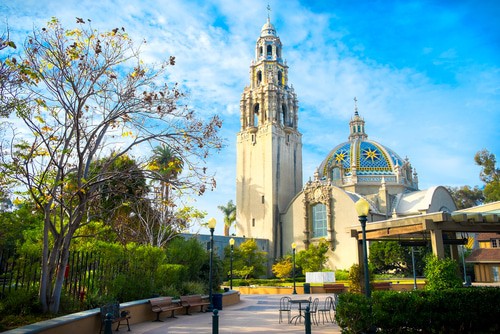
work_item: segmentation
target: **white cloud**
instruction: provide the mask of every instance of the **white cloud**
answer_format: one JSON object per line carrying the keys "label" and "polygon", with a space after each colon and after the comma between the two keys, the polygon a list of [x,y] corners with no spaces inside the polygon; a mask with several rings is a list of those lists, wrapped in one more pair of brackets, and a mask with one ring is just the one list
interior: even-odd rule
{"label": "white cloud", "polygon": [[[289,78],[297,93],[300,105],[299,128],[303,135],[304,182],[308,179],[330,150],[339,143],[346,141],[349,133],[348,123],[354,109],[353,97],[357,96],[360,115],[365,118],[368,138],[376,140],[394,150],[403,157],[407,156],[418,171],[421,189],[431,185],[480,185],[478,166],[474,165],[473,156],[479,149],[486,148],[500,158],[500,138],[498,134],[500,95],[499,47],[485,39],[491,35],[480,35],[483,49],[467,47],[477,44],[472,26],[460,26],[460,17],[451,7],[438,14],[444,5],[431,2],[429,16],[392,21],[402,10],[407,14],[425,9],[425,3],[409,8],[389,1],[384,12],[360,11],[357,6],[332,5],[294,1],[271,1],[271,17],[284,46],[283,54],[289,65]],[[36,1],[32,0],[0,6],[9,18],[9,24],[18,38],[35,26],[41,27],[51,16],[57,16],[68,26],[73,26],[75,17],[91,18],[94,28],[105,29],[124,26],[136,42],[145,39],[144,56],[148,62],[157,62],[172,55],[176,57],[176,65],[169,69],[169,81],[182,83],[189,93],[189,105],[204,115],[219,113],[224,120],[223,134],[228,140],[228,147],[208,161],[209,168],[217,174],[218,189],[198,200],[200,207],[222,222],[222,216],[216,206],[235,200],[235,138],[239,128],[239,102],[243,88],[248,82],[249,65],[254,56],[255,43],[267,18],[267,3],[250,0],[234,1],[93,1],[82,4],[78,1]],[[399,40],[395,34],[373,35],[377,32],[393,31],[416,38],[413,51],[411,40]],[[445,35],[431,36],[437,32],[445,32],[444,27],[462,36],[462,40]],[[369,1],[358,4],[367,10],[374,4]],[[397,59],[387,58],[394,53],[402,56]],[[423,29],[417,23],[429,24]],[[497,59],[493,63],[482,59]]]}

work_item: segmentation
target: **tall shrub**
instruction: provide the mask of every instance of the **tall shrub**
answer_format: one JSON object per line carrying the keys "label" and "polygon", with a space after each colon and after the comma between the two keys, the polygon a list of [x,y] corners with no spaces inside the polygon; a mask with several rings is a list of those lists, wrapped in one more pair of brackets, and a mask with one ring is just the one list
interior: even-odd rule
{"label": "tall shrub", "polygon": [[431,290],[441,290],[443,289],[461,287],[462,285],[462,281],[459,275],[460,275],[459,268],[457,262],[449,258],[439,259],[433,255],[429,255],[426,259],[426,265],[424,271],[424,273],[427,279],[426,289]]}

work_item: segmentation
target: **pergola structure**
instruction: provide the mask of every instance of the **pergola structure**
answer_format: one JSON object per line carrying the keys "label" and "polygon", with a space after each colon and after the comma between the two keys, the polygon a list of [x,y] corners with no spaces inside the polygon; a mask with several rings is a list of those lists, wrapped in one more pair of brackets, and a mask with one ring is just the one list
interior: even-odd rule
{"label": "pergola structure", "polygon": [[[445,254],[444,248],[444,244],[453,245],[451,253],[453,258],[458,258],[458,251],[456,246],[467,242],[465,238],[457,238],[458,233],[474,233],[493,232],[500,233],[499,214],[488,212],[461,212],[457,211],[452,213],[440,212],[419,215],[385,220],[384,221],[370,222],[366,223],[366,239],[369,241],[399,241],[410,245],[413,243],[417,245],[430,240],[432,247],[433,254],[440,258],[444,258]],[[351,235],[361,242],[362,238],[362,233],[361,226],[356,226],[356,229],[351,229]],[[361,254],[360,250],[357,254]]]}

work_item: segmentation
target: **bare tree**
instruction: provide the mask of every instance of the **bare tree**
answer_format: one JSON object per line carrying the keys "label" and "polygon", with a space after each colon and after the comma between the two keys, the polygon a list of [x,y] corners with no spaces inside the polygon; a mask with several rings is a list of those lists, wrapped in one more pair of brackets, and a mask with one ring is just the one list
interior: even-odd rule
{"label": "bare tree", "polygon": [[[181,104],[183,95],[176,86],[161,85],[166,69],[176,61],[172,58],[156,67],[144,64],[140,57],[140,48],[133,45],[123,27],[101,33],[90,26],[90,20],[77,19],[77,29],[66,30],[55,17],[42,30],[35,30],[24,45],[24,57],[18,63],[16,75],[23,79],[20,83],[24,96],[33,96],[16,111],[26,126],[22,131],[31,135],[13,139],[12,150],[9,161],[4,157],[3,164],[9,171],[9,175],[25,187],[27,194],[44,213],[42,275],[40,287],[40,299],[44,311],[55,313],[59,310],[61,291],[72,238],[78,229],[87,223],[88,204],[99,195],[100,185],[118,176],[111,167],[114,160],[138,147],[142,150],[162,144],[168,145],[180,156],[187,172],[175,180],[177,187],[203,193],[206,187],[215,186],[215,181],[205,174],[204,159],[214,150],[220,149],[221,143],[218,133],[221,123],[217,115],[206,121],[198,118],[193,111]],[[143,165],[143,170],[149,179],[161,178],[161,174]],[[100,159],[99,170],[93,170],[94,162]]]}

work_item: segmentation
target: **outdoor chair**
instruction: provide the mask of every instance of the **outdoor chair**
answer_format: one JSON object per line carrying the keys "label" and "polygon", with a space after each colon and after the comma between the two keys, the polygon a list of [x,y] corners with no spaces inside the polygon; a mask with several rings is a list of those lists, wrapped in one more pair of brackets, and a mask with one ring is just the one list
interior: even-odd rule
{"label": "outdoor chair", "polygon": [[319,300],[320,299],[316,298],[312,301],[311,306],[309,312],[311,320],[313,323],[314,324],[319,325],[318,319],[317,318],[317,314],[319,302]]}
{"label": "outdoor chair", "polygon": [[[334,309],[334,301],[332,297],[328,296],[325,300],[323,306],[321,306],[318,310],[318,315],[322,315],[322,321],[323,325],[325,322],[325,318],[328,314],[328,317],[333,324],[334,321],[332,317],[332,312]],[[327,321],[328,323],[328,318]]]}
{"label": "outdoor chair", "polygon": [[290,304],[291,298],[286,296],[280,299],[279,318],[279,323],[283,322],[282,321],[282,313],[285,312],[287,313],[288,321],[288,323],[290,323],[291,315],[291,302]]}

